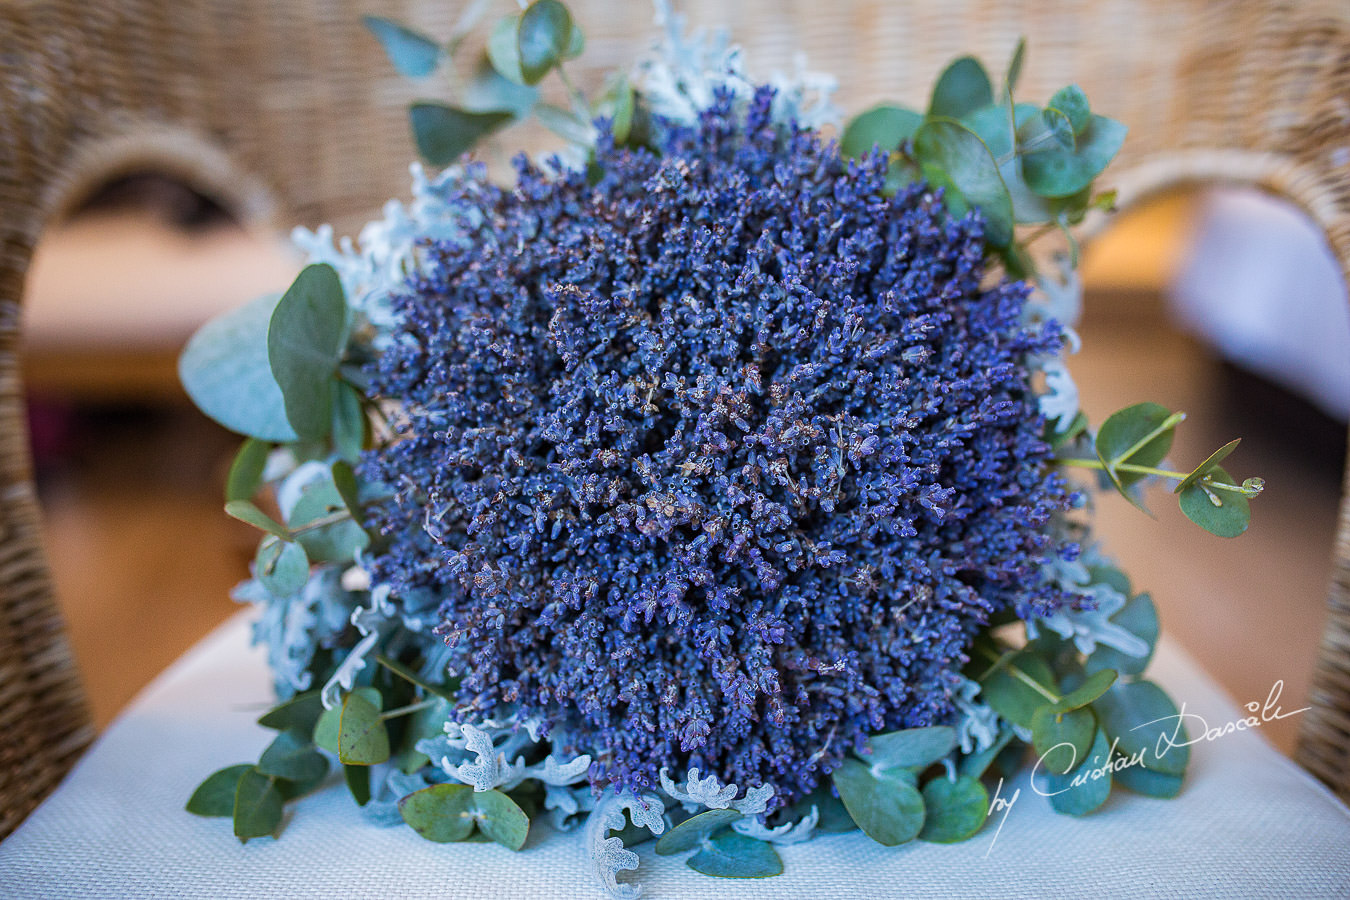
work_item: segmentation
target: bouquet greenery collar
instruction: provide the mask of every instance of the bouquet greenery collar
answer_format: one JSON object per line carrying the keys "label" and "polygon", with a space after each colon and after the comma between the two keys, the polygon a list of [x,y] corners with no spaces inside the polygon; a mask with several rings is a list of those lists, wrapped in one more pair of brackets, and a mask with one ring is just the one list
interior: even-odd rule
{"label": "bouquet greenery collar", "polygon": [[[1064,474],[1077,466],[1140,505],[1146,484],[1171,481],[1185,515],[1215,535],[1242,533],[1260,480],[1235,481],[1220,465],[1236,441],[1187,472],[1163,463],[1181,414],[1144,402],[1090,427],[1063,359],[1076,342],[1073,225],[1113,200],[1093,187],[1126,135],[1071,84],[1041,106],[1015,100],[1022,46],[996,88],[979,62],[962,57],[939,75],[927,111],[879,105],[834,134],[829,80],[812,75],[761,85],[724,42],[687,39],[666,9],[659,49],[592,101],[565,74],[585,40],[562,2],[538,0],[490,28],[483,61],[459,104],[415,103],[410,114],[415,141],[438,175],[414,167],[414,197],[337,247],[328,229],[296,235],[313,260],[288,290],[209,323],[190,342],[180,362],[184,385],[206,414],[248,437],[229,473],[226,511],[265,533],[238,598],[254,603],[281,704],[259,720],[279,734],[258,760],[213,773],[188,802],[190,812],[230,817],[241,841],[277,832],[284,804],[324,785],[334,761],[363,816],[437,841],[490,840],[519,851],[533,828],[584,829],[598,880],[615,897],[637,893],[618,873],[639,864],[631,847],[648,840],[706,875],[761,878],[783,871],[775,845],[857,828],[881,844],[966,841],[986,824],[989,778],[1030,765],[1055,810],[1078,817],[1099,808],[1115,785],[1156,797],[1181,791],[1188,748],[1165,733],[1177,708],[1144,674],[1159,632],[1155,607],[1090,539],[1086,487]],[[517,160],[513,183],[499,184],[463,156],[476,142],[531,114],[568,142],[558,157]],[[446,45],[388,20],[367,20],[398,70],[420,78],[467,49],[468,22]],[[1070,237],[1055,274],[1037,272],[1027,245],[1053,230]],[[561,78],[572,108],[541,102],[536,84]]]}

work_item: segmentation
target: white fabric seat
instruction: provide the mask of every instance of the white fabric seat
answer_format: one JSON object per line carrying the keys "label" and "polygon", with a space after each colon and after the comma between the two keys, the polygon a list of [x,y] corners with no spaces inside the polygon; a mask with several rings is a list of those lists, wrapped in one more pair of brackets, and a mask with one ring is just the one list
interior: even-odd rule
{"label": "white fabric seat", "polygon": [[[247,622],[242,614],[217,630],[157,679],[107,731],[56,792],[0,848],[0,896],[11,898],[208,898],[313,897],[576,898],[604,896],[590,874],[580,834],[558,835],[539,825],[519,855],[492,844],[431,844],[404,827],[383,828],[364,821],[338,780],[291,807],[280,840],[256,839],[241,847],[225,819],[201,819],[184,811],[185,800],[205,775],[226,765],[255,760],[272,735],[254,722],[271,697],[263,656],[247,646]],[[690,872],[680,858],[659,858],[644,844],[638,878],[651,898],[978,897],[1231,897],[1350,898],[1350,809],[1250,730],[1194,744],[1186,784],[1179,798],[1161,801],[1117,791],[1104,809],[1080,820],[1057,815],[1024,779],[1002,788],[1004,798],[1021,791],[1001,827],[997,813],[975,839],[960,845],[913,844],[887,850],[855,832],[780,848],[786,874],[752,882],[709,878]],[[1164,641],[1151,671],[1179,702],[1215,729],[1244,715],[1177,646]]]}

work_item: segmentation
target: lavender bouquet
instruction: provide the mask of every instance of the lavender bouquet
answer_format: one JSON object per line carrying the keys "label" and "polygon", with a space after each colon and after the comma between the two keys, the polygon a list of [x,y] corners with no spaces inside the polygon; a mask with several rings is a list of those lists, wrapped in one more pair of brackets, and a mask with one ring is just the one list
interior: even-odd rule
{"label": "lavender bouquet", "polygon": [[[1181,790],[1188,749],[1164,733],[1177,708],[1144,674],[1159,632],[1156,611],[1090,538],[1086,486],[1065,476],[1075,466],[1138,503],[1146,483],[1171,480],[1185,515],[1215,535],[1241,534],[1260,480],[1235,481],[1220,465],[1236,441],[1188,472],[1163,467],[1180,414],[1144,402],[1090,427],[1065,364],[1078,300],[1071,227],[1113,199],[1093,188],[1126,132],[1069,85],[1042,107],[1013,100],[1023,53],[1019,46],[998,91],[978,61],[962,57],[939,76],[927,111],[877,106],[836,133],[828,80],[811,75],[764,85],[747,76],[735,47],[687,37],[659,5],[665,36],[651,56],[593,101],[565,78],[585,40],[562,2],[538,0],[490,29],[485,63],[463,104],[419,103],[410,110],[415,141],[437,174],[415,167],[412,205],[391,202],[355,245],[324,230],[296,234],[312,260],[289,290],[208,323],[182,355],[183,382],[205,413],[248,437],[229,474],[226,511],[264,531],[252,573],[236,596],[255,605],[281,703],[259,721],[279,734],[260,759],[211,774],[187,804],[191,812],[230,817],[241,841],[277,832],[284,804],[324,784],[335,762],[363,815],[436,841],[491,840],[517,851],[541,820],[558,831],[584,827],[599,882],[615,897],[638,893],[619,873],[636,867],[642,840],[709,876],[764,877],[783,871],[774,845],[856,828],[882,844],[965,841],[985,825],[990,775],[1031,765],[1057,811],[1083,816],[1118,786],[1156,797]],[[568,143],[551,159],[518,158],[508,185],[463,158],[474,142],[532,114]],[[423,77],[447,59],[446,45],[390,21],[367,22],[402,72]],[[1070,236],[1054,274],[1037,271],[1028,243],[1053,230]],[[572,108],[543,104],[534,85],[552,75],[564,80]]]}

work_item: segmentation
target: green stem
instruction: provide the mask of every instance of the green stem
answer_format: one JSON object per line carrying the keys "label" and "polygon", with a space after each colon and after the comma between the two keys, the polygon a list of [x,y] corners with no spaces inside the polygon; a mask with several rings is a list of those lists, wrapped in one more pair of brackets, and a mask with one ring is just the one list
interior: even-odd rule
{"label": "green stem", "polygon": [[563,65],[560,60],[555,67],[560,79],[566,88],[573,104],[574,112],[584,120],[588,120],[590,115],[590,106],[586,97],[575,85],[567,74]]}
{"label": "green stem", "polygon": [[1008,665],[1008,661],[1018,652],[1012,649],[1000,655],[984,647],[976,647],[979,651],[989,659],[994,660],[994,665],[976,680],[982,681],[1000,668],[1006,668],[1009,674],[1035,691],[1052,703],[1057,703],[1062,699],[1016,666]]}
{"label": "green stem", "polygon": [[429,708],[439,701],[439,698],[432,698],[379,714],[382,721],[414,713],[424,709]]}
{"label": "green stem", "polygon": [[1176,412],[1167,417],[1162,423],[1139,440],[1124,452],[1116,456],[1110,463],[1111,467],[1115,469],[1123,468],[1122,462],[1129,459],[1149,443],[1169,430],[1173,429],[1186,418],[1185,412]]}
{"label": "green stem", "polygon": [[[1149,475],[1173,479],[1178,481],[1186,479],[1191,474],[1126,463],[1121,463],[1114,466],[1115,470],[1134,474]],[[1098,470],[1106,470],[1108,466],[1100,460],[1084,458],[1063,458],[1056,461],[1060,464]],[[1222,482],[1204,481],[1205,487],[1252,496],[1253,492],[1242,486]]]}
{"label": "green stem", "polygon": [[290,529],[292,535],[299,534],[342,522],[353,519],[353,517],[350,511],[344,510],[311,521],[301,526]]}

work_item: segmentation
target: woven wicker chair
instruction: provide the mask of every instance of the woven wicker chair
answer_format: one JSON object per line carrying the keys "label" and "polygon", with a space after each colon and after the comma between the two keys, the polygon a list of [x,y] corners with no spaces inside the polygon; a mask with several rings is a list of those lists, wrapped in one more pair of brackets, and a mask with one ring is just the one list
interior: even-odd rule
{"label": "woven wicker chair", "polygon": [[[403,162],[412,156],[402,108],[411,95],[359,23],[371,7],[440,35],[449,33],[457,4],[422,2],[121,1],[109,4],[21,0],[0,6],[5,48],[0,59],[0,838],[11,831],[63,776],[93,737],[45,561],[28,455],[18,368],[20,301],[33,248],[42,229],[92,187],[122,172],[151,168],[178,176],[217,198],[248,224],[333,222],[348,229],[405,187]],[[918,100],[934,71],[961,51],[1002,60],[1021,34],[1033,41],[1036,65],[1028,72],[1028,95],[1042,96],[1077,78],[1097,105],[1132,127],[1114,176],[1126,204],[1178,182],[1217,181],[1250,185],[1286,196],[1322,226],[1344,271],[1350,274],[1350,10],[1342,0],[1257,3],[1207,0],[1083,0],[1059,5],[961,0],[937,5],[859,2],[849,5],[757,0],[738,5],[700,0],[684,5],[695,22],[725,24],[763,70],[789,65],[793,47],[861,93],[840,97],[853,110],[888,95]],[[1344,798],[1350,799],[1350,500],[1343,502],[1328,622],[1297,759]],[[582,78],[631,60],[651,31],[647,4],[607,0],[574,0],[590,42]]]}

